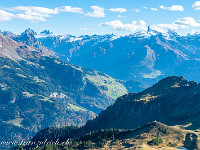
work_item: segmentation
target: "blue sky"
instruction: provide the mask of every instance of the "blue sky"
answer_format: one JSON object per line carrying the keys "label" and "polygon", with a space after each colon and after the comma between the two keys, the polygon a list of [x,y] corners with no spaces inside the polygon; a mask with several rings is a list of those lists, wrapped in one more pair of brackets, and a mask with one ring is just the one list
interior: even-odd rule
{"label": "blue sky", "polygon": [[90,34],[109,34],[124,35],[133,33],[139,31],[145,31],[149,25],[156,30],[164,31],[169,28],[175,30],[179,33],[184,34],[191,32],[200,31],[200,1],[194,0],[33,0],[35,1],[29,0],[1,0],[0,7],[0,29],[7,30],[19,34],[27,28],[31,28],[38,32],[47,29],[56,34],[71,34],[75,35]]}

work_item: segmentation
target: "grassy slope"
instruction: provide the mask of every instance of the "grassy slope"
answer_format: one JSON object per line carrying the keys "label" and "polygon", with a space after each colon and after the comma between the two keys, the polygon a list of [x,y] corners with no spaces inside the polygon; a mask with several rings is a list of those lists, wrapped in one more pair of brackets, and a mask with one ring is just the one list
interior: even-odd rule
{"label": "grassy slope", "polygon": [[92,82],[98,87],[101,87],[104,91],[107,96],[113,99],[117,99],[120,96],[125,94],[126,92],[127,94],[127,90],[125,86],[118,82],[114,79],[107,75],[101,76],[103,75],[97,74],[99,73],[95,71],[94,73],[96,74],[92,75],[86,75],[86,78]]}
{"label": "grassy slope", "polygon": [[[160,149],[164,150],[165,149],[176,149],[179,147],[185,147],[191,149],[199,148],[199,139],[196,133],[192,131],[187,130],[183,130],[177,127],[171,127],[158,122],[152,122],[143,126],[133,130],[133,129],[126,130],[118,129],[109,129],[90,132],[79,138],[67,140],[63,138],[59,145],[53,145],[39,146],[38,150],[46,148],[47,149],[136,149],[141,150]],[[162,141],[159,143],[155,143],[159,139]],[[49,129],[48,133],[53,133]],[[64,129],[62,132],[64,136]],[[60,132],[61,134],[61,129]]]}

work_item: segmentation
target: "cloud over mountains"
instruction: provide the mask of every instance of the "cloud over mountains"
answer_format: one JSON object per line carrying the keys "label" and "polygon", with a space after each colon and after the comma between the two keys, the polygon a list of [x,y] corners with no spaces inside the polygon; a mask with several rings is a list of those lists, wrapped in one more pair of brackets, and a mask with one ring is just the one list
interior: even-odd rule
{"label": "cloud over mountains", "polygon": [[103,7],[95,6],[91,6],[91,7],[93,10],[93,12],[90,12],[86,14],[86,16],[95,17],[105,17],[104,8]]}
{"label": "cloud over mountains", "polygon": [[16,18],[20,19],[29,20],[33,22],[38,21],[46,21],[46,18],[51,17],[54,15],[58,14],[62,12],[81,13],[79,14],[83,13],[83,9],[78,7],[67,6],[57,7],[53,9],[48,8],[44,7],[26,6],[15,6],[17,7],[7,8],[5,9],[7,10],[0,10],[0,21],[7,21]]}
{"label": "cloud over mountains", "polygon": [[119,20],[114,20],[116,21],[104,22],[106,23],[101,23],[100,26],[106,26],[110,27],[115,30],[130,31],[142,30],[146,30],[147,29],[146,24],[146,22],[142,20],[138,21],[133,21],[129,24],[124,24]]}

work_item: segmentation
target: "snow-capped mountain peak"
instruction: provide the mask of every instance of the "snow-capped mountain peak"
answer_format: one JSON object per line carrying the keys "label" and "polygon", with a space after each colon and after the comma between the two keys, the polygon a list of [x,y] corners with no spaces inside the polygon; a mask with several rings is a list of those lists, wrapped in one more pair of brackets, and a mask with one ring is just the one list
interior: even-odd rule
{"label": "snow-capped mountain peak", "polygon": [[150,38],[152,36],[157,36],[161,35],[162,36],[168,40],[171,40],[176,41],[176,38],[180,36],[175,30],[173,30],[169,29],[165,30],[158,28],[157,28],[154,26],[149,26],[147,30],[148,31],[143,31],[137,32],[133,34],[134,37],[143,38]]}

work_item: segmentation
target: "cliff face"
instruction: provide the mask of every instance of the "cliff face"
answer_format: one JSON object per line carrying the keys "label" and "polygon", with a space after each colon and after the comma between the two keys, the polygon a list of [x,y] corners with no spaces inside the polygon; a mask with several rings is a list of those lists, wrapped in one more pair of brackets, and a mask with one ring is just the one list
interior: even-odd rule
{"label": "cliff face", "polygon": [[0,57],[8,58],[12,60],[21,60],[25,57],[28,58],[33,57],[31,58],[36,58],[37,56],[38,55],[34,56],[33,53],[37,51],[35,50],[31,47],[25,45],[21,43],[16,42],[13,40],[0,34]]}
{"label": "cliff face", "polygon": [[54,57],[56,56],[55,52],[54,52],[47,48],[42,45],[40,41],[36,38],[35,39],[36,32],[35,32],[31,29],[30,28],[26,29],[23,33],[20,34],[22,35],[17,35],[11,34],[8,32],[2,32],[2,34],[6,36],[7,37],[8,37],[21,44],[26,45],[32,47],[39,52],[44,55],[50,56],[54,56]]}
{"label": "cliff face", "polygon": [[148,122],[156,120],[160,122],[166,123],[168,125],[172,125],[183,124],[187,122],[192,122],[193,125],[191,127],[195,128],[200,127],[200,118],[198,114],[200,113],[199,107],[200,105],[200,87],[197,83],[193,82],[189,82],[182,77],[171,76],[173,77],[168,77],[160,81],[156,84],[140,93],[136,94],[131,93],[118,98],[115,104],[111,106],[100,114],[97,118],[93,120],[88,122],[85,127],[89,129],[93,129],[112,128],[124,128],[122,129],[135,128],[141,126]]}

